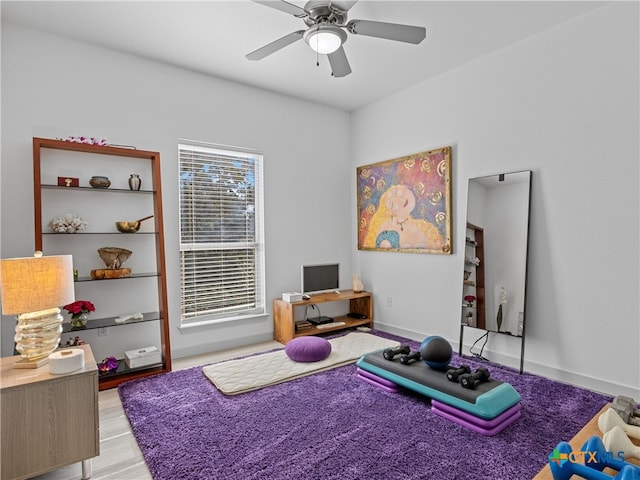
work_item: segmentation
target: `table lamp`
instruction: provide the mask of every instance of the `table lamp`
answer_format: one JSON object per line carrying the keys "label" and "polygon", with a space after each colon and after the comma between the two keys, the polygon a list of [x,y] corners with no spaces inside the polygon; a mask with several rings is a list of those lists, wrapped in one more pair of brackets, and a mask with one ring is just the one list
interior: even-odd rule
{"label": "table lamp", "polygon": [[62,329],[62,317],[59,306],[75,301],[72,255],[42,256],[42,252],[36,252],[34,257],[0,259],[0,289],[2,305],[2,313],[6,315],[17,314],[18,321],[15,331],[16,349],[23,359],[14,363],[14,368],[37,368],[48,363],[48,355],[58,348]]}

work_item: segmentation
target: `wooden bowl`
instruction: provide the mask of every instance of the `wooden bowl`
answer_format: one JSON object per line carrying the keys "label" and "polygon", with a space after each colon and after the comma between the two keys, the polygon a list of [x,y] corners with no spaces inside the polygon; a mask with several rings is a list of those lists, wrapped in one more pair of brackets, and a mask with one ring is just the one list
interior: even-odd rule
{"label": "wooden bowl", "polygon": [[101,258],[107,267],[111,269],[119,269],[126,261],[131,255],[132,251],[123,248],[115,247],[103,247],[98,249],[98,253]]}

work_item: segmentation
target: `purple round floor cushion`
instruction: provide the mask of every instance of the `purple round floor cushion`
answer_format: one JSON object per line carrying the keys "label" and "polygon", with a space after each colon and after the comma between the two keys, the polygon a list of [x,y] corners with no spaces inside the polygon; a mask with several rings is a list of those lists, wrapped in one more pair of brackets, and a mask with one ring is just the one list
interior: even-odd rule
{"label": "purple round floor cushion", "polygon": [[330,355],[332,347],[330,342],[321,337],[309,336],[305,336],[292,339],[285,345],[285,354],[292,360],[298,362],[314,362],[324,360]]}

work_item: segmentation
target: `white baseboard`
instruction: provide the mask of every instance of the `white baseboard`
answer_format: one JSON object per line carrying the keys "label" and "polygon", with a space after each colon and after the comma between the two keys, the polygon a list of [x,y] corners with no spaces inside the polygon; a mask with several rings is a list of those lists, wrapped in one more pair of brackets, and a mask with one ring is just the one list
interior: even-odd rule
{"label": "white baseboard", "polygon": [[525,372],[543,376],[557,381],[574,385],[607,395],[614,397],[620,395],[636,398],[640,398],[640,388],[617,383],[604,379],[594,377],[575,372],[559,369],[555,367],[538,362],[528,360],[525,353],[524,366]]}
{"label": "white baseboard", "polygon": [[195,346],[180,348],[176,348],[172,345],[171,354],[172,359],[186,358],[191,356],[207,354],[209,353],[247,346],[259,343],[273,341],[273,333],[263,333],[263,334],[244,336],[239,338],[227,339],[223,341],[206,343]]}
{"label": "white baseboard", "polygon": [[[377,330],[411,339],[412,340],[420,342],[425,339],[425,334],[411,330],[410,330],[376,322],[375,322],[373,327]],[[447,341],[451,343],[451,339]]]}

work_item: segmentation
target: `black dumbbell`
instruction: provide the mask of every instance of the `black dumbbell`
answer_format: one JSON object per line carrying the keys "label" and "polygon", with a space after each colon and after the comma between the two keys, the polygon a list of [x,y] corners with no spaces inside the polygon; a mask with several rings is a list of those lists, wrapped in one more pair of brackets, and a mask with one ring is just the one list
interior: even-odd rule
{"label": "black dumbbell", "polygon": [[446,375],[448,380],[454,382],[459,382],[459,377],[464,374],[468,374],[472,372],[468,365],[462,365],[459,367],[452,367],[447,370]]}
{"label": "black dumbbell", "polygon": [[417,361],[421,360],[421,355],[420,351],[415,351],[408,354],[409,355],[404,355],[400,358],[400,362],[405,365],[407,365],[413,361]]}
{"label": "black dumbbell", "polygon": [[383,357],[387,360],[393,360],[396,355],[405,355],[410,353],[410,347],[407,345],[401,345],[400,347],[392,348],[388,348],[383,351]]}
{"label": "black dumbbell", "polygon": [[473,374],[469,373],[461,375],[459,378],[460,383],[463,388],[473,389],[481,383],[488,381],[490,376],[489,371],[485,368],[478,368]]}

